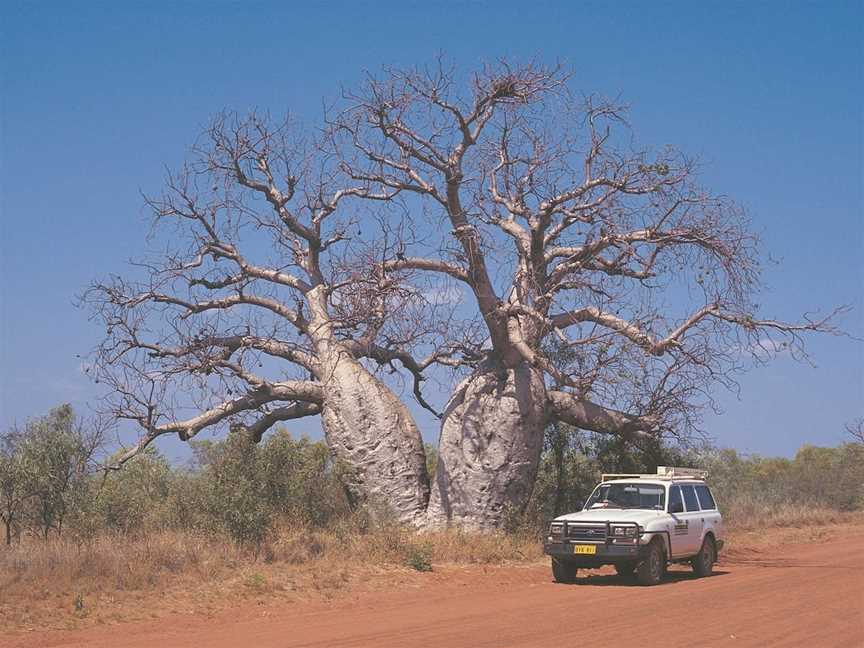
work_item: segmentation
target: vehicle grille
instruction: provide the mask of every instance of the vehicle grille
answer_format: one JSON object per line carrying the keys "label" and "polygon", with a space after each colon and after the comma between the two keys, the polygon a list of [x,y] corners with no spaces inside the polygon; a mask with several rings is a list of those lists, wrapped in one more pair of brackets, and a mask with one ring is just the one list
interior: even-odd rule
{"label": "vehicle grille", "polygon": [[607,530],[606,525],[593,525],[568,523],[566,533],[568,539],[574,540],[585,541],[604,542],[606,539],[606,534]]}

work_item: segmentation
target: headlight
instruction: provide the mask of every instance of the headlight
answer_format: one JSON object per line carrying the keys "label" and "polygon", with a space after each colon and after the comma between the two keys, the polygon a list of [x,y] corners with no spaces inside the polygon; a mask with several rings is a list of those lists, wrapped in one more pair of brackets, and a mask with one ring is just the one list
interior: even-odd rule
{"label": "headlight", "polygon": [[636,536],[636,528],[632,526],[612,526],[611,530],[611,534],[613,537],[632,538]]}
{"label": "headlight", "polygon": [[549,535],[555,537],[561,537],[563,533],[563,523],[557,522],[559,523],[554,522],[550,524]]}

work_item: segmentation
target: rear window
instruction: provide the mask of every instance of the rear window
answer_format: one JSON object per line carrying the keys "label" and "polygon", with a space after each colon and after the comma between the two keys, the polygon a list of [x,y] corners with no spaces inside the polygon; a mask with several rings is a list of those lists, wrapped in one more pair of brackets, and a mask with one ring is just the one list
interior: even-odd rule
{"label": "rear window", "polygon": [[686,506],[687,512],[700,510],[699,504],[693,485],[682,485],[681,488]]}
{"label": "rear window", "polygon": [[695,487],[702,510],[711,510],[716,509],[716,505],[712,495],[708,487],[703,485],[699,485]]}

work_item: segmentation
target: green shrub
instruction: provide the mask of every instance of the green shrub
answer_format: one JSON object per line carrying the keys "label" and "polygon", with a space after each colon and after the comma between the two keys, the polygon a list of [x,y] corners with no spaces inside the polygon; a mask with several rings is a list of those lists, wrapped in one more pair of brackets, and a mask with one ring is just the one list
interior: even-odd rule
{"label": "green shrub", "polygon": [[164,525],[172,472],[170,464],[156,449],[152,447],[130,460],[121,470],[107,474],[104,478],[96,478],[96,484],[91,484],[92,512],[96,517],[101,528],[123,533],[127,533],[158,528]]}
{"label": "green shrub", "polygon": [[204,468],[201,475],[206,511],[219,528],[240,545],[248,545],[257,549],[266,537],[271,525],[273,516],[265,495],[265,482],[260,470],[257,445],[246,431],[238,428],[231,431],[227,438],[215,448],[209,463]]}
{"label": "green shrub", "polygon": [[[295,437],[278,428],[258,444],[239,426],[220,441],[192,441],[194,459],[190,466],[174,466],[152,447],[108,475],[88,470],[94,446],[69,407],[62,407],[20,429],[0,435],[0,515],[11,542],[28,532],[47,538],[49,531],[72,533],[76,542],[106,535],[144,535],[167,530],[224,536],[257,552],[278,542],[272,532],[310,534],[313,543],[301,551],[286,546],[288,555],[314,553],[320,529],[342,546],[370,533],[393,538],[398,545],[385,549],[419,572],[431,569],[431,548],[402,539],[405,532],[388,511],[371,502],[350,502],[343,484],[353,476],[333,460],[324,442]],[[804,445],[793,458],[768,458],[709,447],[689,449],[652,441],[637,448],[619,438],[579,431],[562,424],[548,428],[533,493],[526,508],[509,507],[504,514],[504,530],[514,538],[537,538],[548,519],[575,509],[578,502],[587,498],[603,472],[655,472],[657,464],[693,466],[709,470],[711,487],[730,525],[748,526],[764,522],[775,524],[833,511],[840,513],[864,509],[864,444],[848,443],[831,449]],[[427,451],[429,468],[434,470],[436,455]]]}
{"label": "green shrub", "polygon": [[412,544],[407,546],[405,562],[408,567],[420,572],[430,572],[433,570],[432,563],[432,553],[433,549],[431,543],[424,543],[420,544]]}

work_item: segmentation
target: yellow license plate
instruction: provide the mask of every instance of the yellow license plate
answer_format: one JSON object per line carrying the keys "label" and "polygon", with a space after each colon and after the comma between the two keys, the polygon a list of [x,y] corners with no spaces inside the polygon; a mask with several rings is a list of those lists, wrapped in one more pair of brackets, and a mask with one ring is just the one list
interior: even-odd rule
{"label": "yellow license plate", "polygon": [[596,554],[596,545],[581,545],[577,544],[573,546],[573,554]]}

